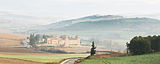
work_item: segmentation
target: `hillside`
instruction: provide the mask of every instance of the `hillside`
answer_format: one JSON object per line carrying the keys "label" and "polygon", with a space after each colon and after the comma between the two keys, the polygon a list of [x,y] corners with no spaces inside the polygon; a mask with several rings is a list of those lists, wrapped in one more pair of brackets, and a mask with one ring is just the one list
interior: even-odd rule
{"label": "hillside", "polygon": [[[94,16],[89,16],[76,19],[61,21],[56,23],[48,24],[50,25],[40,26],[44,28],[44,30],[42,29],[41,28],[39,32],[46,32],[44,33],[49,32],[59,33],[64,33],[64,31],[69,34],[77,34],[83,36],[88,36],[89,33],[91,35],[89,36],[94,36],[96,34],[109,36],[111,37],[107,37],[101,36],[104,38],[112,39],[114,38],[125,39],[130,38],[130,36],[132,37],[136,35],[143,35],[158,34],[160,30],[160,29],[156,27],[160,27],[159,24],[160,24],[160,20],[148,18],[126,18],[121,16],[107,15],[102,16],[98,15],[98,16],[96,15],[92,15]],[[127,37],[127,36],[123,34],[126,33],[131,35]],[[86,34],[81,34],[84,33]],[[106,33],[108,34],[103,34]],[[125,36],[122,36],[123,35]]]}
{"label": "hillside", "polygon": [[88,16],[80,18],[68,20],[61,21],[56,23],[52,23],[47,25],[41,26],[41,28],[46,29],[53,29],[51,30],[56,29],[58,29],[64,27],[69,26],[76,23],[89,21],[93,21],[94,23],[94,21],[107,20],[119,19],[124,18],[122,16],[110,15],[103,15],[105,16],[97,15],[91,15],[93,16]]}
{"label": "hillside", "polygon": [[[108,15],[100,16],[92,15],[94,16],[89,16],[76,19],[62,21],[60,22],[49,24],[50,25],[41,26],[39,29],[38,29],[34,31],[48,33],[68,34],[72,35],[74,34],[82,36],[80,37],[89,38],[93,37],[91,38],[97,37],[101,39],[113,39],[128,40],[137,35],[145,36],[148,35],[157,35],[160,31],[160,29],[156,27],[160,27],[159,24],[160,24],[160,20],[148,18],[129,18],[120,16]],[[98,35],[101,35],[101,37],[98,37]],[[44,28],[40,29],[42,27]]]}
{"label": "hillside", "polygon": [[31,49],[25,48],[24,47],[21,43],[21,40],[25,39],[28,37],[25,35],[20,34],[8,33],[0,33],[0,54],[13,54],[17,55],[21,54],[19,55],[24,54],[29,54],[33,53],[42,54],[47,54],[39,51],[36,51]]}
{"label": "hillside", "polygon": [[[59,22],[46,25],[38,27],[35,28],[37,29],[33,30],[38,33],[53,34],[61,34],[76,35],[80,35],[81,37],[81,42],[85,44],[88,42],[87,44],[92,41],[95,41],[99,47],[108,47],[110,50],[111,48],[111,44],[112,46],[113,44],[112,49],[124,49],[125,47],[125,43],[129,41],[132,37],[137,36],[157,35],[159,35],[160,29],[156,27],[160,27],[160,20],[149,18],[141,18],[137,17],[131,18],[121,16],[113,15],[91,15],[93,16],[88,16],[75,19],[61,21]],[[115,44],[117,45],[114,45]],[[117,48],[118,47],[120,48]]]}
{"label": "hillside", "polygon": [[84,32],[82,33],[78,33],[76,34],[84,35],[83,33],[88,36],[89,34],[91,37],[95,37],[97,35],[101,35],[102,38],[115,39],[121,39],[128,40],[133,37],[137,35],[145,36],[148,35],[158,35],[158,34],[160,31],[160,29],[156,27],[160,27],[160,20],[153,19],[147,18],[123,18],[121,19],[117,19],[107,20],[103,20],[93,21],[95,22],[91,21],[80,22],[78,23],[72,24],[68,26],[62,27],[54,30],[57,31],[61,31],[78,32]]}
{"label": "hillside", "polygon": [[160,64],[160,60],[159,62],[160,58],[159,55],[160,57],[160,53],[153,53],[151,54],[140,55],[134,56],[129,56],[115,57],[106,57],[104,58],[94,57],[91,59],[86,59],[79,63],[77,64]]}
{"label": "hillside", "polygon": [[4,47],[17,46],[24,46],[21,44],[21,40],[28,38],[26,37],[28,36],[19,34],[7,33],[0,33],[0,47]]}
{"label": "hillside", "polygon": [[[159,26],[160,22],[160,20],[153,19],[147,18],[125,18],[121,19],[117,19],[107,20],[103,20],[93,21],[95,22],[91,21],[79,22],[80,23],[71,24],[71,25],[56,29],[59,30],[71,30],[78,31],[76,30],[81,31],[87,31],[85,30],[89,31],[92,30],[94,31],[101,30],[105,31],[103,30],[108,31],[108,30],[112,31],[125,30],[129,29],[128,30],[138,31],[138,30],[140,31],[145,30],[149,30],[152,28],[155,28]],[[153,30],[155,29],[152,29]]]}

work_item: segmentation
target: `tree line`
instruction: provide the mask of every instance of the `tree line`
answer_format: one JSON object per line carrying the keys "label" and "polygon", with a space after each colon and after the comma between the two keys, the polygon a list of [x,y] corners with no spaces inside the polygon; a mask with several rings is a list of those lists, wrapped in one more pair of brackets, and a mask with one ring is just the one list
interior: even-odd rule
{"label": "tree line", "polygon": [[127,47],[131,54],[133,55],[137,55],[149,53],[154,52],[160,52],[160,35],[156,36],[158,35],[153,35],[155,36],[146,36],[148,37],[137,36],[131,39],[130,43],[127,43]]}
{"label": "tree line", "polygon": [[39,42],[41,39],[45,39],[51,36],[46,35],[36,34],[32,33],[34,34],[30,34],[29,38],[28,38],[30,42],[29,43],[33,48],[34,46],[35,48],[36,44],[41,43]]}

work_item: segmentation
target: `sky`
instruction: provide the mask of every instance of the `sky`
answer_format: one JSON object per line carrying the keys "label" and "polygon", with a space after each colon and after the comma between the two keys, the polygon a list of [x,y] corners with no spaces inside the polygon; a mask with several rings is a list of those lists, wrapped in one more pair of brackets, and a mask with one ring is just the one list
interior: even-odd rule
{"label": "sky", "polygon": [[132,17],[133,16],[140,16],[151,17],[160,19],[160,0],[0,0],[0,12],[10,13],[14,14],[25,15],[41,17],[59,18],[60,19],[69,19],[82,17],[92,15],[98,14],[103,15],[119,15]]}

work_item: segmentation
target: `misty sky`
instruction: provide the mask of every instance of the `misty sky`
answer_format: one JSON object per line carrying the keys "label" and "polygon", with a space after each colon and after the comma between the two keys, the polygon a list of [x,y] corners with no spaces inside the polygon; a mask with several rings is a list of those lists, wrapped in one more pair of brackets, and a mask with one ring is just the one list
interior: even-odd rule
{"label": "misty sky", "polygon": [[132,16],[143,16],[159,18],[160,16],[160,0],[0,0],[0,12],[4,12],[16,14],[29,15],[33,16],[48,17],[55,17],[63,19],[68,19],[80,17],[91,15],[99,14],[106,15],[115,15]]}

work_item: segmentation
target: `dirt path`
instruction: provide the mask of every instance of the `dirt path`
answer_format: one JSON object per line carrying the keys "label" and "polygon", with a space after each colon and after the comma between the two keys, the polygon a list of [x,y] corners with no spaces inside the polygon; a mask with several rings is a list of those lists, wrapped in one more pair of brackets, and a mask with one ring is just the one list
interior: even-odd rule
{"label": "dirt path", "polygon": [[44,63],[35,62],[23,60],[16,59],[4,58],[0,58],[0,64],[42,64]]}
{"label": "dirt path", "polygon": [[61,64],[74,64],[75,62],[76,61],[84,58],[70,58],[72,59],[67,59],[60,63]]}

